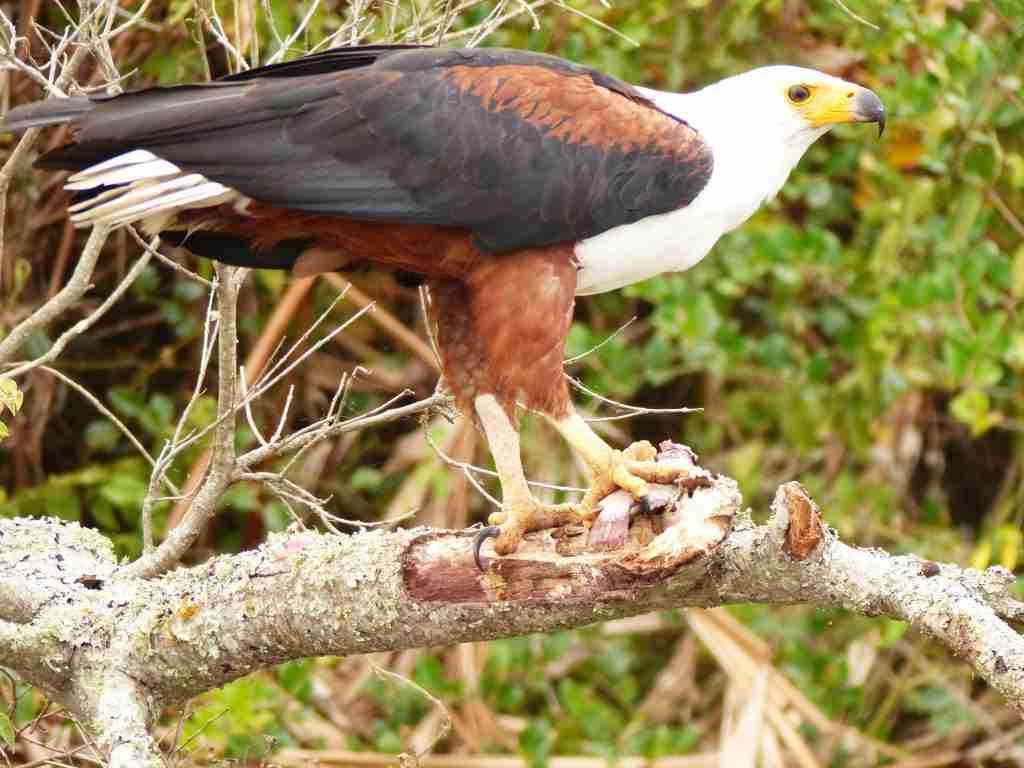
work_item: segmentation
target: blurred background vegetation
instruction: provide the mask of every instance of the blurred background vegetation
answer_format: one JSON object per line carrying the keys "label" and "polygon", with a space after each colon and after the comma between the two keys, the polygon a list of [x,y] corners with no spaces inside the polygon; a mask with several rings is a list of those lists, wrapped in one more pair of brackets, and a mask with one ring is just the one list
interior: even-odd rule
{"label": "blurred background vegetation", "polygon": [[[694,269],[579,302],[568,355],[612,339],[568,369],[586,386],[612,399],[650,407],[701,406],[703,413],[602,422],[610,440],[675,438],[692,446],[709,467],[736,477],[757,518],[781,481],[800,479],[847,542],[966,564],[1021,567],[1024,494],[1024,7],[1019,0],[737,0],[568,0],[521,13],[483,43],[554,52],[644,86],[684,91],[758,65],[784,62],[816,67],[871,86],[888,106],[891,127],[880,141],[868,127],[843,127],[813,146],[779,196]],[[445,716],[420,693],[372,675],[373,663],[409,676],[449,707],[455,728],[434,750],[464,756],[450,765],[487,765],[487,753],[514,753],[536,766],[562,755],[590,756],[595,767],[622,755],[690,757],[661,765],[718,765],[714,752],[754,738],[764,766],[996,766],[1024,764],[1024,731],[1015,715],[962,665],[899,623],[799,608],[742,607],[655,616],[557,635],[360,658],[298,662],[247,678],[167,716],[168,742],[184,716],[183,763],[308,764],[315,752],[328,765],[347,765],[349,750],[392,754],[428,746]],[[25,401],[0,449],[0,515],[57,515],[102,529],[129,556],[140,550],[138,512],[149,467],[115,427],[61,380],[37,370],[21,382]],[[429,395],[436,376],[424,338],[418,295],[386,275],[362,273],[298,288],[284,273],[252,275],[243,293],[243,354],[257,344],[273,311],[283,312],[294,340],[350,278],[359,291],[335,309],[332,324],[356,312],[363,295],[379,304],[296,374],[295,425],[318,417],[342,373],[363,366],[350,407],[353,412],[380,404],[403,388]],[[56,368],[89,388],[157,454],[192,389],[207,298],[204,288],[161,266],[150,266],[116,309],[61,356]],[[447,457],[486,466],[490,459],[472,427],[438,417],[426,424],[402,423],[328,444],[304,459],[299,478],[343,517],[370,520],[415,509],[421,523],[457,528],[486,518],[487,503],[424,439],[425,430]],[[9,203],[0,305],[0,334],[61,286],[83,238],[67,224],[60,177],[26,173],[15,179]],[[196,23],[194,0],[152,0],[141,25],[113,50],[130,86],[201,79],[224,63]],[[253,546],[291,521],[287,509],[260,489],[236,485],[196,556]],[[274,48],[265,8],[285,34],[311,6],[280,0],[217,2],[246,53]],[[541,424],[529,423],[525,441],[526,461],[535,479],[580,483],[567,449]],[[304,43],[317,43],[357,11],[374,22],[365,39],[384,40],[390,3],[325,1],[312,22]],[[112,236],[93,294],[63,325],[79,320],[121,278],[139,249],[127,233]],[[27,35],[32,21],[58,31],[66,21],[57,2],[8,2]],[[42,698],[20,686],[11,723],[0,713],[0,747],[41,712]],[[5,106],[39,98],[38,86],[12,73],[1,96]],[[485,22],[496,3],[481,2],[462,12],[455,30]],[[285,387],[256,411],[264,425],[275,424],[288,393]],[[755,731],[744,716],[756,691],[767,691]],[[24,356],[43,352],[62,328],[32,338]],[[577,392],[577,401],[595,415],[617,411]],[[14,761],[39,752],[23,729]],[[206,397],[192,418],[208,424],[215,405]],[[208,276],[209,265],[179,251],[175,255]],[[201,446],[175,471],[182,482]],[[161,530],[175,514],[169,505],[160,510]],[[11,136],[0,136],[0,154],[13,147]]]}

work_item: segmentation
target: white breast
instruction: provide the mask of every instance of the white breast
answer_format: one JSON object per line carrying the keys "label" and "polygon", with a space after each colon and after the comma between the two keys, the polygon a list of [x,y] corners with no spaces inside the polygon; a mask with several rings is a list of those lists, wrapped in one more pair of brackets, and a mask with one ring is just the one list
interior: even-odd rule
{"label": "white breast", "polygon": [[687,208],[646,218],[634,223],[620,226],[577,243],[575,255],[580,267],[577,277],[577,295],[586,295],[613,290],[670,271],[682,271],[695,265],[708,253],[723,231],[719,216],[702,208],[699,195]]}

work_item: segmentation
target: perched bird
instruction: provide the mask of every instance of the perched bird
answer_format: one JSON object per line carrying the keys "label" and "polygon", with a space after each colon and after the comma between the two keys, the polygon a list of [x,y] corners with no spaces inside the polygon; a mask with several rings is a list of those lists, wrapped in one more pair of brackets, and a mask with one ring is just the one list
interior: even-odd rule
{"label": "perched bird", "polygon": [[[778,191],[809,145],[838,123],[885,123],[883,104],[871,90],[813,70],[787,66],[762,67],[683,95],[642,88],[552,56],[517,50],[366,46],[337,49],[199,84],[154,88],[117,95],[52,99],[11,110],[0,125],[5,131],[68,123],[75,141],[40,157],[37,167],[73,170],[66,188],[89,193],[70,210],[77,225],[134,223],[201,256],[236,265],[287,269],[305,275],[370,263],[422,275],[429,283],[444,376],[463,410],[474,413],[487,437],[500,478],[504,505],[478,537],[474,554],[489,536],[498,554],[512,553],[526,532],[595,516],[599,499],[620,486],[642,500],[651,481],[669,481],[646,441],[619,452],[605,443],[573,409],[562,373],[563,351],[576,297],[610,290],[699,263],[721,235],[739,226]],[[531,494],[521,463],[516,406],[542,413],[579,453],[592,473],[592,484],[580,505],[544,505]]]}

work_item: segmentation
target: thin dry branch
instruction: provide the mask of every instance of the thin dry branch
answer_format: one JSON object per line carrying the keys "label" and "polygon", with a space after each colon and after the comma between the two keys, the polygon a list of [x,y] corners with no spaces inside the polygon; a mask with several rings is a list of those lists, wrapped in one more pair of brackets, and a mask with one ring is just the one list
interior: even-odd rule
{"label": "thin dry branch", "polygon": [[205,478],[193,497],[189,511],[183,520],[156,549],[143,555],[127,567],[130,577],[147,578],[162,573],[176,565],[202,532],[215,511],[217,501],[232,482],[235,457],[234,448],[237,377],[237,302],[239,289],[249,270],[217,264],[218,361],[219,380],[218,389],[218,417],[214,431],[210,465]]}
{"label": "thin dry branch", "polygon": [[[152,251],[158,244],[160,238],[155,238],[150,244],[150,249],[144,252],[135,262],[127,274],[95,310],[61,334],[44,354],[34,359],[17,365],[11,370],[5,373],[6,377],[15,378],[57,359],[71,341],[89,330],[123,295],[150,261]],[[69,286],[75,279],[74,274]],[[46,308],[50,303],[42,305]],[[105,233],[102,238],[107,239]]]}
{"label": "thin dry branch", "polygon": [[[294,280],[274,309],[257,342],[245,360],[245,367],[254,376],[260,376],[276,348],[283,338],[285,330],[315,282],[315,277]],[[211,452],[205,451],[191,466],[185,488],[196,489],[209,464]],[[188,499],[178,503],[171,512],[168,523],[168,528],[174,528],[180,523],[188,509]],[[181,445],[179,429],[167,450],[167,459],[168,465],[185,446]],[[205,376],[201,375],[196,387],[193,391],[193,402],[198,395],[199,387]]]}
{"label": "thin dry branch", "polygon": [[[373,411],[342,421],[337,419],[335,415],[327,417],[274,443],[258,447],[238,457],[237,464],[239,468],[255,466],[270,459],[349,432],[368,429],[444,406],[449,400],[445,394],[435,394],[429,397],[404,406],[390,407],[391,401]],[[405,397],[404,392],[394,398]]]}
{"label": "thin dry branch", "polygon": [[[105,86],[112,87],[119,75],[113,66],[110,42],[115,35],[127,29],[128,24],[113,30],[108,22],[101,30],[95,22],[103,9],[108,7],[108,19],[112,20],[117,3],[110,2],[83,9],[82,19],[76,24],[72,24],[53,46],[47,45],[50,60],[41,66],[33,66],[21,60],[17,52],[18,46],[28,41],[17,35],[16,27],[4,11],[0,9],[0,69],[17,71],[35,81],[51,96],[65,96],[70,87],[75,84],[75,76],[81,64],[90,53],[103,62],[109,81]],[[87,288],[91,273],[83,276],[76,268],[75,276],[81,277],[81,293],[60,293],[18,326],[0,344],[0,363],[8,361],[16,354],[31,331],[49,322],[76,301]],[[5,260],[5,225],[7,214],[8,193],[11,182],[29,159],[30,151],[41,132],[38,127],[26,130],[0,170],[0,270]],[[56,302],[56,309],[43,311]],[[102,241],[94,248],[98,252],[102,247]],[[40,34],[40,40],[45,44],[45,35]]]}
{"label": "thin dry branch", "polygon": [[408,328],[392,314],[382,307],[376,304],[372,298],[345,281],[341,276],[334,273],[325,273],[323,277],[350,302],[360,308],[373,307],[371,318],[389,335],[433,369],[439,370],[439,365],[431,347]]}
{"label": "thin dry branch", "polygon": [[[122,421],[89,390],[62,372],[48,366],[42,365],[40,369],[54,376],[76,391],[83,397],[118,429],[133,445],[142,455],[152,467],[156,468],[156,462],[148,451]],[[178,493],[177,489],[169,479],[163,478],[163,482],[167,484],[173,493]]]}
{"label": "thin dry branch", "polygon": [[[108,237],[109,229],[101,225],[92,230],[69,281],[57,294],[11,330],[0,342],[0,363],[7,363],[18,353],[28,338],[34,331],[45,327],[62,315],[82,297],[91,286],[92,276],[101,251]],[[52,357],[39,362],[49,362]]]}

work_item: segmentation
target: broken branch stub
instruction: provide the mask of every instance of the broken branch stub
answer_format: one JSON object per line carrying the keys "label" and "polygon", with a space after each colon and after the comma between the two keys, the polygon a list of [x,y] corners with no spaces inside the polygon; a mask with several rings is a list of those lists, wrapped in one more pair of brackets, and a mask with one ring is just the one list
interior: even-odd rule
{"label": "broken branch stub", "polygon": [[788,521],[783,548],[786,553],[797,560],[807,559],[818,547],[824,537],[824,531],[820,511],[805,489],[800,483],[793,481],[779,487],[771,507],[774,515],[785,514]]}

